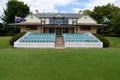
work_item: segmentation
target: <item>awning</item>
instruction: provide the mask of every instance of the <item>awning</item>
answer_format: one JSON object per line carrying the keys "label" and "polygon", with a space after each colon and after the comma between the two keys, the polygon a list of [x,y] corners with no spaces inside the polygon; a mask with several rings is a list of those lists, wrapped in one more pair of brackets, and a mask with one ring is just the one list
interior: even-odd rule
{"label": "awning", "polygon": [[73,27],[80,26],[92,26],[105,27],[110,25],[104,24],[96,24],[90,23],[86,23],[72,24],[42,24],[39,22],[24,22],[22,23],[12,23],[7,25],[12,26],[31,26],[29,25],[33,26],[31,25],[38,26],[49,26],[47,27],[52,26],[62,26],[60,27],[65,26],[75,26]]}

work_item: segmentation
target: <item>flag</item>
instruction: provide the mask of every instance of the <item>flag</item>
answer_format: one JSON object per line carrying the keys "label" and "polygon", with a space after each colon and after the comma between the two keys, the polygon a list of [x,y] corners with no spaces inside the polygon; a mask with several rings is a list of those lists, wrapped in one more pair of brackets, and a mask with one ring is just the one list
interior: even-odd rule
{"label": "flag", "polygon": [[110,21],[107,17],[103,17],[103,22],[105,23],[109,23]]}
{"label": "flag", "polygon": [[18,17],[20,16],[15,16],[15,22],[19,23],[27,21],[24,19],[26,18]]}

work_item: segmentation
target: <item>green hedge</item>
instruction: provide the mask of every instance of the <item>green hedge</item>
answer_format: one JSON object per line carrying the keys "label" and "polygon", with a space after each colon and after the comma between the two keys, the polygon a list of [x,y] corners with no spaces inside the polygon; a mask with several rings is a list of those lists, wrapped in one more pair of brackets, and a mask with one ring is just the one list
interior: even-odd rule
{"label": "green hedge", "polygon": [[109,47],[110,44],[108,40],[104,37],[98,34],[92,34],[94,35],[101,41],[103,42],[103,47]]}
{"label": "green hedge", "polygon": [[11,44],[9,45],[14,45],[14,42],[24,35],[26,32],[21,32],[21,33],[14,35],[9,42]]}

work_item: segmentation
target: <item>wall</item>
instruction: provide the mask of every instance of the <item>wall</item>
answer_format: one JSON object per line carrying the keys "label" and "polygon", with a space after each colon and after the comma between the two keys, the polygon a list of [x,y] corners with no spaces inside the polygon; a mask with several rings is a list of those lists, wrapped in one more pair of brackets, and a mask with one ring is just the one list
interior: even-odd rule
{"label": "wall", "polygon": [[[88,32],[95,33],[97,32],[97,27],[96,26],[92,26],[90,31],[85,31],[81,30],[81,27],[79,26],[77,27],[68,27],[68,33],[84,33]],[[47,33],[49,33],[49,28],[48,27],[44,27],[44,28],[40,26],[37,26],[37,30],[26,30],[26,26],[20,26],[21,33],[22,32],[28,32],[26,31],[31,32],[35,32],[44,33],[42,32]]]}
{"label": "wall", "polygon": [[20,26],[20,32],[37,32],[42,33],[43,32],[43,28],[41,26],[37,26],[37,30],[26,30],[26,26]]}
{"label": "wall", "polygon": [[26,32],[26,30],[25,26],[19,26],[20,28],[20,32]]}
{"label": "wall", "polygon": [[92,32],[93,33],[97,33],[97,26],[94,26],[91,28]]}
{"label": "wall", "polygon": [[79,33],[84,33],[88,32],[95,33],[97,32],[97,27],[95,26],[91,26],[91,30],[86,31],[85,29],[85,31],[81,30],[81,29],[80,25],[78,28],[77,26],[76,32]]}
{"label": "wall", "polygon": [[49,19],[46,19],[46,24],[49,24],[50,23]]}
{"label": "wall", "polygon": [[72,19],[68,19],[68,24],[72,24]]}
{"label": "wall", "polygon": [[74,33],[74,27],[68,27],[68,33]]}
{"label": "wall", "polygon": [[86,15],[82,16],[82,17],[78,19],[78,23],[86,23],[93,24],[97,24],[97,23],[94,19],[87,15]]}
{"label": "wall", "polygon": [[40,22],[40,19],[33,15],[29,15],[25,18],[26,20],[26,22]]}

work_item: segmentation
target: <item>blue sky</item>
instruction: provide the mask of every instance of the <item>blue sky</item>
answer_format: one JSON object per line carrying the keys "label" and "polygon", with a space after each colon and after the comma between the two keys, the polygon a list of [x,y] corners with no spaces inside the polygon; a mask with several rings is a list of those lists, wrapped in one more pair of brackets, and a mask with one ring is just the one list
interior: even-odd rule
{"label": "blue sky", "polygon": [[[105,5],[109,3],[111,3],[115,5],[120,7],[120,0],[19,0],[17,1],[21,1],[28,5],[30,7],[30,11],[34,13],[36,9],[37,10],[40,12],[48,13],[48,12],[52,13],[50,12],[55,12],[55,13],[59,12],[63,13],[61,12],[68,13],[78,13],[79,9],[80,10],[88,9],[93,10],[95,6],[100,6]],[[3,8],[6,8],[6,4],[8,0],[1,0],[0,3],[0,18],[3,14]]]}

